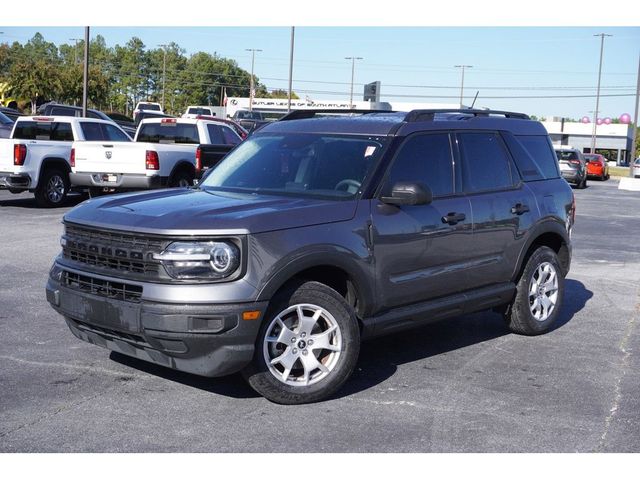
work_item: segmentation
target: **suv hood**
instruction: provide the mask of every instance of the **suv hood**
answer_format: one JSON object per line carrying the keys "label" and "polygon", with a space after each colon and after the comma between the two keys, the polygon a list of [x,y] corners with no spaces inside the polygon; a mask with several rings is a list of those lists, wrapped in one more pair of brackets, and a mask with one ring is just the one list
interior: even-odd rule
{"label": "suv hood", "polygon": [[64,216],[64,221],[81,224],[99,226],[116,230],[126,230],[162,234],[226,234],[258,233],[349,220],[355,215],[357,200],[334,201],[262,195],[243,194],[175,188],[150,192],[123,194],[88,200],[79,205]]}

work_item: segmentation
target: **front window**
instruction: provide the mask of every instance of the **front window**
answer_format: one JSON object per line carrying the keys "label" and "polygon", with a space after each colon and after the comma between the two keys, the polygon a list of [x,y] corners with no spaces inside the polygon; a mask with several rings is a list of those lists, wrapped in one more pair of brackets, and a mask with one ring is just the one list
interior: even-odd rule
{"label": "front window", "polygon": [[355,198],[366,178],[370,175],[386,144],[385,137],[354,136],[321,134],[265,134],[252,137],[240,145],[220,162],[200,186],[205,189],[240,192],[347,200]]}

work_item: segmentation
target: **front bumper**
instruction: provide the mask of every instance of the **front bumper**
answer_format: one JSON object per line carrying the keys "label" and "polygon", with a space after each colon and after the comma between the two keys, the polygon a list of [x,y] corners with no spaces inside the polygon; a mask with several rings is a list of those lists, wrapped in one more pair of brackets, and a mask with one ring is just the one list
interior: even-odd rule
{"label": "front bumper", "polygon": [[70,173],[69,177],[72,185],[76,186],[120,189],[148,189],[161,188],[163,185],[161,176],[156,175],[152,176],[127,174],[108,174],[91,172],[83,172],[81,173]]}
{"label": "front bumper", "polygon": [[[221,376],[237,372],[247,365],[253,358],[255,340],[268,302],[254,302],[229,304],[160,303],[140,299],[136,301],[114,299],[114,289],[105,286],[104,282],[97,286],[92,284],[88,290],[85,284],[84,290],[62,284],[64,280],[49,277],[46,287],[46,297],[53,308],[64,317],[72,333],[81,340],[133,357],[177,370],[209,377]],[[242,320],[242,312],[257,309],[262,313],[257,320]]]}
{"label": "front bumper", "polygon": [[27,174],[16,174],[9,172],[0,172],[0,188],[4,188],[18,190],[29,190],[31,182],[31,177]]}

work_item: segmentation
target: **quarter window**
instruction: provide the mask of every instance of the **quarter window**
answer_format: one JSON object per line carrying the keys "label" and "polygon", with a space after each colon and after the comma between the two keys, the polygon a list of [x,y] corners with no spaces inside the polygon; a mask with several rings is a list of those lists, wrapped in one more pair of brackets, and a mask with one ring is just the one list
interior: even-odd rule
{"label": "quarter window", "polygon": [[464,189],[471,192],[478,191],[497,190],[512,187],[514,183],[511,166],[511,161],[499,136],[495,133],[462,133],[458,135],[460,148],[463,159],[463,177]]}
{"label": "quarter window", "polygon": [[387,179],[385,190],[385,194],[390,193],[391,189],[395,183],[405,181],[422,183],[430,188],[434,196],[443,196],[453,194],[455,190],[451,146],[448,134],[427,134],[410,136],[400,148]]}

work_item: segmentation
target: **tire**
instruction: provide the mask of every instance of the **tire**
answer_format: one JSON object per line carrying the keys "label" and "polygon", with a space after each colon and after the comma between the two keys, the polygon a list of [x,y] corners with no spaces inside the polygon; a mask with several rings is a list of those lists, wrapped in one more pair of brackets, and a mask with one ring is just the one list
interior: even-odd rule
{"label": "tire", "polygon": [[193,185],[194,176],[190,172],[182,170],[184,171],[179,171],[174,174],[171,178],[169,185],[171,187],[189,187]]}
{"label": "tire", "polygon": [[39,206],[48,208],[57,207],[63,205],[69,191],[70,183],[67,172],[58,168],[50,168],[45,170],[41,177],[35,192],[35,197],[36,201]]}
{"label": "tire", "polygon": [[115,192],[115,188],[113,191],[109,190],[105,191],[105,189],[101,187],[89,187],[88,192],[89,198],[94,198],[110,194],[111,193]]}
{"label": "tire", "polygon": [[[564,295],[564,278],[561,267],[556,254],[551,248],[542,246],[535,250],[527,262],[516,287],[516,295],[512,303],[506,310],[505,319],[510,330],[515,333],[526,335],[537,335],[548,331],[556,320],[561,307]],[[546,275],[546,279],[541,286],[538,282],[542,275]],[[542,300],[545,296],[548,300]]]}
{"label": "tire", "polygon": [[583,189],[587,188],[587,179],[585,175],[585,178],[577,184],[577,188],[579,189]]}
{"label": "tire", "polygon": [[[251,387],[270,401],[281,404],[300,404],[316,402],[324,399],[336,392],[350,376],[356,364],[360,347],[360,337],[358,323],[354,311],[336,291],[318,282],[309,281],[296,284],[277,295],[268,309],[257,339],[253,362],[242,372]],[[321,344],[329,348],[318,348]],[[277,357],[283,360],[273,362]],[[300,323],[301,313],[304,321]]]}

